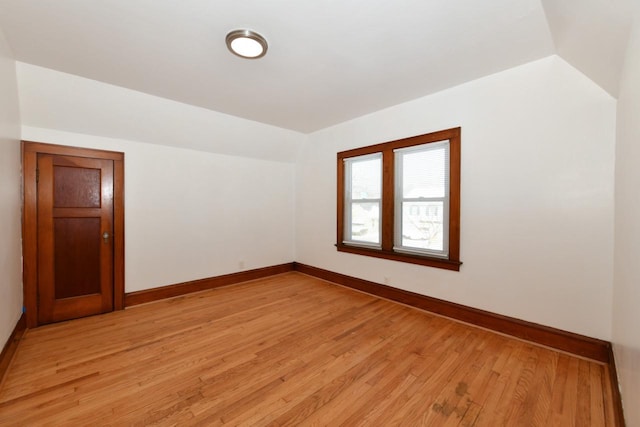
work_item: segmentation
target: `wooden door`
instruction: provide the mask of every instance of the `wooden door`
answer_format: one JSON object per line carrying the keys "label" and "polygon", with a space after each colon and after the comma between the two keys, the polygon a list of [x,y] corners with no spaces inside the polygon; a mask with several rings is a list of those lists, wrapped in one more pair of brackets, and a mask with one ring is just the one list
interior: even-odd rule
{"label": "wooden door", "polygon": [[40,324],[59,321],[112,311],[113,305],[113,161],[109,160],[45,154],[38,154],[38,293],[39,297],[38,320]]}
{"label": "wooden door", "polygon": [[34,327],[43,324],[108,312],[123,308],[124,287],[123,200],[123,154],[119,153],[35,143],[23,142],[24,198],[24,216],[23,221],[25,305],[28,327]]}

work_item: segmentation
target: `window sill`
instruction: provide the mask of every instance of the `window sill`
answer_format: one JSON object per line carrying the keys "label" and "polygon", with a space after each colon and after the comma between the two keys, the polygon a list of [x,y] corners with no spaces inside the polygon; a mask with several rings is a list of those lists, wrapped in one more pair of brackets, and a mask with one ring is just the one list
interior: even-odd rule
{"label": "window sill", "polygon": [[337,251],[361,255],[374,257],[402,262],[416,264],[455,271],[459,271],[461,263],[463,262],[451,260],[404,253],[389,251],[378,249],[372,249],[358,246],[354,246],[343,244],[336,244]]}

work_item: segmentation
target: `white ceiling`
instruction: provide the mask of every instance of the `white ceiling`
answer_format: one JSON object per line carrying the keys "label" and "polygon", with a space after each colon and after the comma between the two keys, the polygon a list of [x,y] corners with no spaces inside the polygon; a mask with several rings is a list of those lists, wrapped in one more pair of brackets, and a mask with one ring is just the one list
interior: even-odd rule
{"label": "white ceiling", "polygon": [[[630,23],[625,0],[270,0],[0,0],[0,26],[18,60],[229,114],[307,133],[552,54],[559,54],[616,97],[617,83]],[[258,30],[270,42],[267,56],[258,60],[244,60],[227,52],[224,37],[236,27]]]}

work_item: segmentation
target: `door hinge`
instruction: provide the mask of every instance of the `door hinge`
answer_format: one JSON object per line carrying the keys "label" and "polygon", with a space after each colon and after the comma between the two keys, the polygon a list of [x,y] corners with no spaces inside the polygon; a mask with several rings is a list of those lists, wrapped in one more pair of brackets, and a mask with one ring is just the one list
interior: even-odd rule
{"label": "door hinge", "polygon": [[39,169],[36,169],[36,183],[40,182],[39,181]]}

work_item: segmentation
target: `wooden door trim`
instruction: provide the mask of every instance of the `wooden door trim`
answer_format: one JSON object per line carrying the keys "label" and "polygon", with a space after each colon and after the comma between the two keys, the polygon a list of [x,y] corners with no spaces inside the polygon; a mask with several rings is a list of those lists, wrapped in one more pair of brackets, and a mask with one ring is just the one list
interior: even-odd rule
{"label": "wooden door trim", "polygon": [[114,310],[124,310],[124,161],[124,153],[66,146],[28,141],[22,141],[23,183],[23,221],[22,225],[23,245],[23,281],[24,303],[27,327],[32,328],[38,326],[37,275],[37,191],[36,180],[37,158],[38,153],[113,160],[114,164],[114,210],[113,215],[114,255],[114,274],[113,278],[114,288]]}

